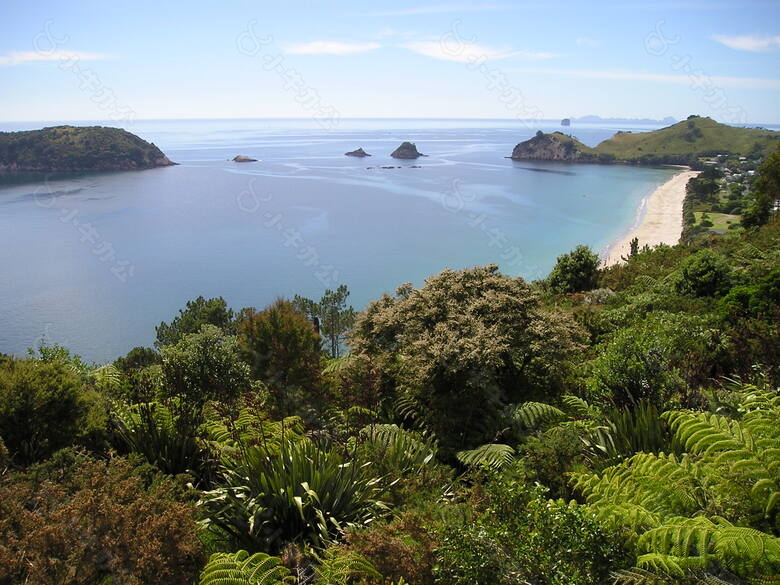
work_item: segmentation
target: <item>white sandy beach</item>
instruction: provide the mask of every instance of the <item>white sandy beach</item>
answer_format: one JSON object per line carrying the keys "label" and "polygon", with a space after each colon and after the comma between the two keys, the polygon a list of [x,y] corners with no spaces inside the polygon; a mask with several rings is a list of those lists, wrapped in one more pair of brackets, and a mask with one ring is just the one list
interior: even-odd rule
{"label": "white sandy beach", "polygon": [[645,208],[639,224],[629,233],[611,244],[604,258],[604,262],[606,266],[622,263],[621,256],[627,256],[630,251],[630,243],[633,238],[638,238],[640,249],[645,245],[654,246],[662,243],[672,245],[678,243],[682,233],[682,214],[687,182],[692,178],[698,176],[699,172],[688,169],[677,174],[656,189],[645,201]]}

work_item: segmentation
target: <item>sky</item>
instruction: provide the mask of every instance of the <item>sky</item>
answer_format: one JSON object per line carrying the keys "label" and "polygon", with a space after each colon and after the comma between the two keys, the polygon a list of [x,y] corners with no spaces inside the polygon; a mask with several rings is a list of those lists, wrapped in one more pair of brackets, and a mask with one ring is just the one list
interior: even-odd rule
{"label": "sky", "polygon": [[487,118],[556,118],[585,116],[681,119],[694,113],[733,123],[780,123],[780,0],[714,0],[581,2],[446,2],[358,2],[278,0],[274,2],[122,1],[0,1],[0,121],[104,120],[129,121],[144,119],[314,117],[324,126],[351,117]]}

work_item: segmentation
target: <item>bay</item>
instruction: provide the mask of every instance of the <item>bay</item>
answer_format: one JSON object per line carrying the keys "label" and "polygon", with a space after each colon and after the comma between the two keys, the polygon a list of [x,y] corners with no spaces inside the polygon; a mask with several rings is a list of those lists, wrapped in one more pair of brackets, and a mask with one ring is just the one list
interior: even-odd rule
{"label": "bay", "polygon": [[[417,285],[443,269],[497,263],[505,273],[533,280],[547,275],[558,255],[584,243],[600,251],[632,226],[642,200],[673,173],[673,169],[509,161],[513,146],[536,131],[512,120],[395,120],[342,120],[336,130],[325,131],[312,120],[186,120],[137,122],[127,129],[158,145],[178,166],[134,172],[90,173],[3,179],[0,192],[0,352],[20,354],[41,342],[62,344],[91,361],[110,361],[137,345],[152,345],[155,325],[170,320],[188,299],[222,295],[235,310],[244,306],[263,307],[277,298],[299,294],[317,299],[325,289],[347,283],[356,309],[407,281]],[[585,144],[594,145],[626,125],[582,124],[572,130]],[[412,140],[426,157],[404,162],[388,156],[403,140]],[[0,124],[0,130],[28,129],[55,123]],[[360,146],[374,156],[361,159],[343,156]],[[231,162],[238,153],[259,159],[253,163]],[[127,261],[123,272],[117,269],[117,261]],[[634,131],[651,130],[652,126],[637,126]]]}

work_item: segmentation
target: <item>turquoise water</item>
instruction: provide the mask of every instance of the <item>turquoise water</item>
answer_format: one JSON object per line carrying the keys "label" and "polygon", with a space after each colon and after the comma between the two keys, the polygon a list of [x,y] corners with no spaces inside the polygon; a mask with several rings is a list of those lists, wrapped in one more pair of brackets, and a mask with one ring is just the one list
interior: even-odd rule
{"label": "turquoise water", "polygon": [[[641,200],[674,172],[669,169],[517,162],[506,159],[515,144],[533,133],[511,121],[435,121],[373,120],[343,121],[338,130],[327,132],[306,121],[195,121],[137,122],[130,130],[160,146],[179,166],[136,172],[97,173],[0,184],[0,352],[20,354],[41,341],[64,344],[89,360],[106,361],[154,340],[154,326],[172,317],[188,298],[223,295],[235,309],[245,306],[263,307],[277,297],[298,294],[318,298],[325,288],[348,284],[356,308],[407,281],[416,284],[447,267],[458,268],[495,262],[508,274],[534,279],[546,276],[558,255],[584,242],[600,252],[634,223]],[[582,126],[573,132],[587,144],[595,144],[623,127]],[[427,157],[398,162],[388,156],[402,140],[412,140]],[[375,156],[362,159],[346,157],[342,153],[361,147]],[[257,163],[234,163],[229,160],[239,153],[259,159]],[[5,125],[0,130],[19,129],[25,125]]]}

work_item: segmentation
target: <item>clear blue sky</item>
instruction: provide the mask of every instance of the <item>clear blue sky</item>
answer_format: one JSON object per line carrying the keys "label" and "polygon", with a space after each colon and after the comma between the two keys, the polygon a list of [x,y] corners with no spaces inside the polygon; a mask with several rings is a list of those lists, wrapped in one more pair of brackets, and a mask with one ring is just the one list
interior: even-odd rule
{"label": "clear blue sky", "polygon": [[[516,87],[527,105],[549,118],[593,114],[624,117],[681,118],[695,112],[722,120],[741,114],[748,123],[780,123],[780,0],[714,0],[582,2],[495,2],[399,1],[388,3],[286,0],[282,2],[78,1],[5,2],[0,5],[0,121],[107,119],[112,107],[100,108],[97,102],[113,92],[117,106],[127,106],[139,118],[310,117],[277,72],[264,70],[264,56],[283,55],[279,70],[297,70],[299,90],[314,88],[323,106],[332,106],[343,117],[441,117],[510,118],[519,110],[508,110],[500,95]],[[237,40],[252,19],[257,37],[273,36],[273,42],[251,57],[238,51]],[[99,84],[60,67],[75,54],[81,71],[89,69],[99,78]],[[649,35],[663,21],[661,31],[675,43],[665,48]],[[50,35],[66,41],[51,52],[42,32],[48,20]],[[454,21],[464,44],[453,42]],[[469,68],[469,58],[488,57]],[[516,97],[506,93],[504,99],[517,105]],[[244,48],[251,48],[251,39],[244,37]],[[696,71],[700,82],[691,88]]]}

